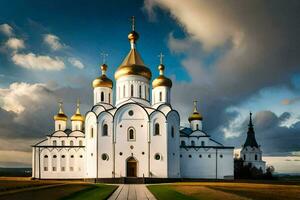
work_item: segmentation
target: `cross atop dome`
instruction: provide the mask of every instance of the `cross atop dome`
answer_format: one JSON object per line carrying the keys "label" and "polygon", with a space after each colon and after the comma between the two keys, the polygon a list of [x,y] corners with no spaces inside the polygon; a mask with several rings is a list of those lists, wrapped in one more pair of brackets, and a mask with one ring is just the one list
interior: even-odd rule
{"label": "cross atop dome", "polygon": [[160,59],[160,64],[162,65],[163,64],[163,60],[165,55],[161,52],[158,56]]}
{"label": "cross atop dome", "polygon": [[108,55],[106,52],[102,51],[100,54],[100,55],[102,59],[102,64],[106,64],[107,59]]}

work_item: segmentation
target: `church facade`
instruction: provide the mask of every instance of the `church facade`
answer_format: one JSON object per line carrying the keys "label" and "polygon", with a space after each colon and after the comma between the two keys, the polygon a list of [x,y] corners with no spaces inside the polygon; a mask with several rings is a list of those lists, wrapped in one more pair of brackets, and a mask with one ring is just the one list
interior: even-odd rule
{"label": "church facade", "polygon": [[159,74],[151,83],[152,73],[144,63],[136,47],[136,42],[140,36],[134,29],[129,33],[130,51],[115,73],[115,87],[112,80],[106,75],[107,67],[106,63],[101,66],[102,74],[92,82],[94,97],[93,104],[85,116],[81,115],[78,102],[75,114],[71,118],[71,130],[67,126],[68,118],[63,111],[61,103],[58,114],[54,116],[55,131],[44,140],[33,146],[32,174],[33,178],[44,179],[110,178],[129,177],[176,178],[207,178],[216,179],[233,178],[233,147],[227,147],[214,140],[202,130],[203,116],[198,112],[196,101],[194,105],[194,109],[189,118],[190,127],[181,127],[179,114],[171,105],[171,95],[172,81],[164,75],[165,67],[161,61],[158,67]]}

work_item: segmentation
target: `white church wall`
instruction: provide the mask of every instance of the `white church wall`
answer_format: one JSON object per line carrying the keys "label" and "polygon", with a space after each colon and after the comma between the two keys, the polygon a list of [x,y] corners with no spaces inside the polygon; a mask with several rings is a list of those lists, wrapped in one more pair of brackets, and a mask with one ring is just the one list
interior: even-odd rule
{"label": "white church wall", "polygon": [[178,113],[174,111],[172,111],[167,115],[168,127],[168,135],[167,133],[168,141],[168,177],[171,178],[176,178],[180,177],[180,141],[179,143],[180,139],[179,129],[180,119]]}
{"label": "white church wall", "polygon": [[165,86],[157,86],[159,87],[155,87],[152,91],[152,104],[155,105],[153,104],[164,103],[170,103],[170,88]]}
{"label": "white church wall", "polygon": [[96,154],[97,140],[97,131],[98,133],[97,126],[97,119],[96,115],[92,112],[88,112],[90,113],[87,113],[85,123],[85,137],[86,149],[85,160],[86,158],[85,165],[86,170],[85,177],[88,178],[95,178],[97,173],[96,174],[97,166]]}
{"label": "white church wall", "polygon": [[[98,117],[98,169],[98,177],[103,178],[112,178],[113,176],[113,164],[114,160],[113,155],[113,116],[106,112],[102,112]],[[104,129],[104,125],[107,125],[107,135]]]}
{"label": "white church wall", "polygon": [[[127,175],[126,166],[126,162],[128,158],[133,157],[137,160],[137,176],[139,177],[148,176],[148,116],[145,110],[139,106],[135,104],[129,103],[131,104],[122,105],[115,114],[114,126],[115,128],[115,177],[123,177]],[[133,140],[129,140],[128,133],[129,128],[133,128],[135,136]]]}
{"label": "white church wall", "polygon": [[97,87],[95,88],[94,89],[94,105],[96,105],[98,103],[105,103],[112,104],[113,102],[113,93],[111,88],[107,87]]}
{"label": "white church wall", "polygon": [[[160,177],[167,178],[168,176],[168,152],[167,150],[168,146],[167,133],[168,135],[167,128],[167,123],[165,116],[160,112],[155,112],[151,114],[150,119],[150,136],[151,140],[150,147],[150,167],[151,177]],[[155,135],[155,123],[159,124],[159,135]],[[155,158],[156,154],[160,156],[160,159]]]}

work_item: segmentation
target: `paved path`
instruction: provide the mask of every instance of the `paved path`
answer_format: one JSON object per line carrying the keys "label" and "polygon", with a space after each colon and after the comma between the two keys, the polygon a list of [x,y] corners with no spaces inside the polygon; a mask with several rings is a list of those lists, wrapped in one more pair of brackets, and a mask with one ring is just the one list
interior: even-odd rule
{"label": "paved path", "polygon": [[110,200],[151,200],[157,200],[147,188],[146,185],[142,184],[123,184],[125,185],[120,185],[118,188],[112,195],[109,199]]}

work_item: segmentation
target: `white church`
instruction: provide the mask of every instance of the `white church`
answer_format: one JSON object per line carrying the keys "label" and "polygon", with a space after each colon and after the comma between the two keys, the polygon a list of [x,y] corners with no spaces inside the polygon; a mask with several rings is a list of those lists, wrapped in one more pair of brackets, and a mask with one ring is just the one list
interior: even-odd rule
{"label": "white church", "polygon": [[134,29],[134,22],[132,29],[128,36],[130,43],[130,51],[114,74],[116,83],[115,87],[112,80],[106,75],[107,67],[106,63],[101,66],[102,74],[92,82],[94,98],[90,111],[83,116],[80,111],[78,102],[75,114],[71,118],[71,129],[67,128],[68,118],[64,113],[61,103],[58,112],[54,117],[55,130],[42,141],[32,146],[33,153],[32,160],[32,177],[39,179],[91,179],[133,177],[160,178],[192,178],[215,179],[232,179],[234,175],[233,147],[224,146],[211,138],[203,129],[202,124],[203,120],[202,115],[198,112],[196,102],[189,118],[190,127],[181,127],[179,114],[171,105],[171,95],[172,81],[164,75],[165,66],[161,62],[158,68],[158,76],[151,82],[152,74],[150,70],[144,63],[136,47],[136,43],[139,37],[138,33]]}

